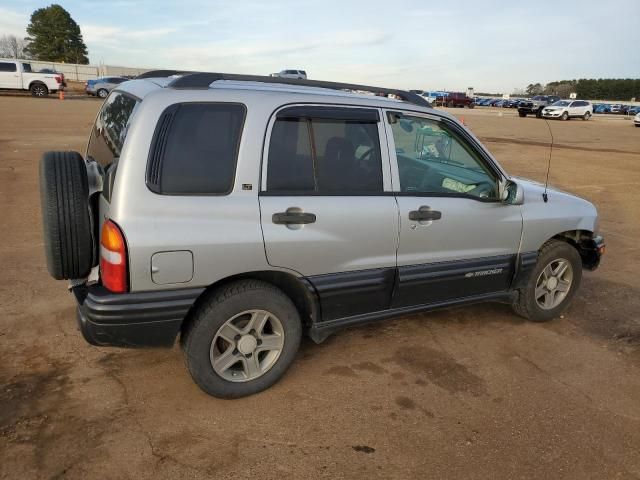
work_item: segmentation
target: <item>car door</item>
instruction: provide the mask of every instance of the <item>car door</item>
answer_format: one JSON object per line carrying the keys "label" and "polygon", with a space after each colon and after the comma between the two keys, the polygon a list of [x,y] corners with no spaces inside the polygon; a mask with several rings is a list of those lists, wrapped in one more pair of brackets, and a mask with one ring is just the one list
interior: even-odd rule
{"label": "car door", "polygon": [[568,109],[569,115],[573,117],[582,116],[580,104],[581,102],[578,101],[574,101],[569,104]]}
{"label": "car door", "polygon": [[522,231],[521,207],[502,203],[499,199],[499,183],[502,174],[475,142],[459,125],[442,117],[408,113],[386,112],[387,132],[391,161],[394,190],[399,207],[400,227],[398,254],[398,285],[392,301],[392,307],[400,307],[444,303],[463,298],[478,298],[508,290],[512,279]]}
{"label": "car door", "polygon": [[14,89],[21,88],[21,81],[20,72],[17,71],[17,67],[15,62],[0,62],[0,88]]}
{"label": "car door", "polygon": [[267,259],[270,265],[286,269],[307,278],[317,292],[320,299],[323,320],[331,320],[389,308],[395,275],[398,234],[398,210],[391,188],[388,148],[380,148],[385,135],[379,109],[304,105],[282,108],[272,118],[266,134],[260,197],[261,221]]}

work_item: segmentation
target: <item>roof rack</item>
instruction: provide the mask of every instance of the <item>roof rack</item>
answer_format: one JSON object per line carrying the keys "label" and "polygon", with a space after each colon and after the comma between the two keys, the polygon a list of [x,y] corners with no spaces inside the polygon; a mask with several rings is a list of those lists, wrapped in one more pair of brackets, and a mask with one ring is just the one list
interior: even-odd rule
{"label": "roof rack", "polygon": [[165,77],[176,75],[181,75],[171,82],[167,87],[178,89],[208,89],[213,82],[226,80],[231,81],[262,82],[267,83],[323,88],[337,90],[365,91],[370,93],[387,95],[392,94],[409,103],[424,107],[431,107],[430,103],[424,98],[414,93],[403,90],[344,83],[324,81],[252,75],[217,73],[195,72],[172,70],[154,70],[136,77],[140,79],[144,78]]}

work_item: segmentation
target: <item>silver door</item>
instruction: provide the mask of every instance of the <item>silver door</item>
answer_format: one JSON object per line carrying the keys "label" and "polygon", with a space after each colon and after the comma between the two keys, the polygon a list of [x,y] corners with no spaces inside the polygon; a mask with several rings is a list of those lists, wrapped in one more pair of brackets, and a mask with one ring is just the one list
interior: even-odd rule
{"label": "silver door", "polygon": [[443,302],[459,298],[483,295],[508,289],[522,232],[522,214],[519,206],[507,205],[498,200],[498,180],[500,175],[464,135],[463,129],[436,117],[392,114],[386,118],[394,188],[396,192],[400,218],[400,238],[398,252],[398,290],[393,302],[395,307]]}
{"label": "silver door", "polygon": [[[343,107],[294,106],[279,112],[278,122],[274,116],[267,131],[260,198],[261,220],[267,259],[270,265],[288,269],[308,279],[316,288],[320,296],[324,319],[340,318],[388,308],[395,274],[398,233],[398,210],[391,188],[388,148],[380,148],[380,139],[384,139],[384,127],[378,109],[354,109]],[[373,121],[366,115],[374,115],[377,121]],[[370,120],[356,120],[361,117]]]}

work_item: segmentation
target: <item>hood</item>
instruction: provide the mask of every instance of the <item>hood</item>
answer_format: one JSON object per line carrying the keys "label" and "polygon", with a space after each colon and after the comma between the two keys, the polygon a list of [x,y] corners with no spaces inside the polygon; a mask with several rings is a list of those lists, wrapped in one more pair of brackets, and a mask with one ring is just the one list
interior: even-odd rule
{"label": "hood", "polygon": [[[551,204],[555,201],[561,202],[570,203],[577,207],[579,206],[583,207],[587,210],[593,210],[595,213],[595,206],[590,202],[574,194],[564,191],[559,188],[549,185],[547,188],[548,203]],[[525,202],[530,201],[538,201],[543,202],[542,194],[544,193],[545,189],[544,184],[533,180],[521,177],[513,177],[511,178],[523,187],[525,194]]]}
{"label": "hood", "polygon": [[560,110],[566,107],[558,106],[550,106],[552,105],[544,107],[547,110]]}

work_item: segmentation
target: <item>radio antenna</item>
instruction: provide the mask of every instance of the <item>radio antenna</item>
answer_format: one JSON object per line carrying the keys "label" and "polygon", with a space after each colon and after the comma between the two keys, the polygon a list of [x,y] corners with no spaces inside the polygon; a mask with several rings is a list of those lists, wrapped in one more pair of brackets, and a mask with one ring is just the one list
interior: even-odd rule
{"label": "radio antenna", "polygon": [[548,120],[544,116],[543,118],[546,124],[550,134],[551,140],[549,152],[548,163],[546,175],[544,192],[542,195],[544,202],[547,203],[548,201],[548,195],[547,195],[549,175],[554,141],[553,133]]}

